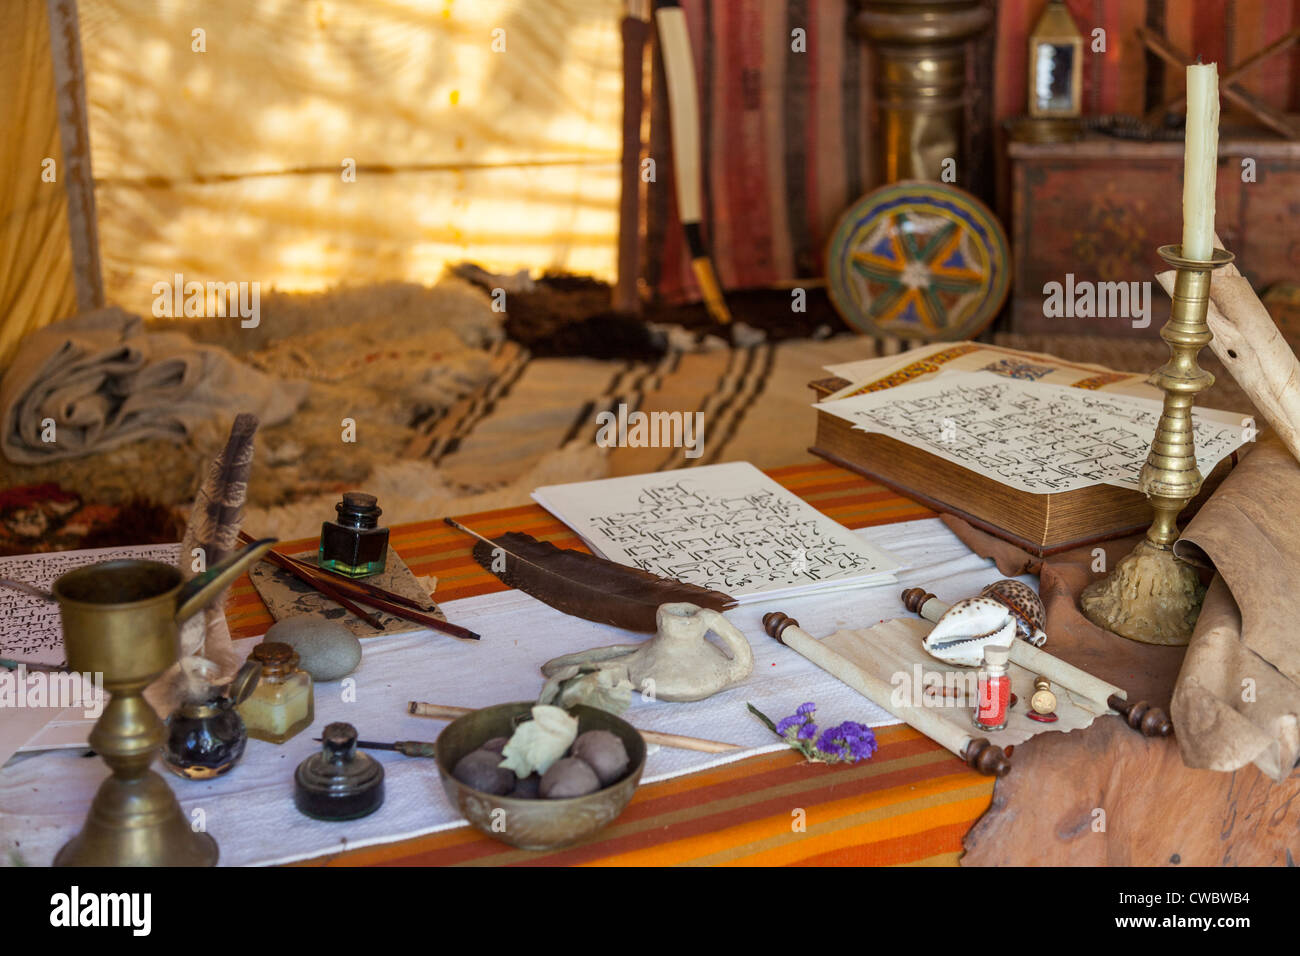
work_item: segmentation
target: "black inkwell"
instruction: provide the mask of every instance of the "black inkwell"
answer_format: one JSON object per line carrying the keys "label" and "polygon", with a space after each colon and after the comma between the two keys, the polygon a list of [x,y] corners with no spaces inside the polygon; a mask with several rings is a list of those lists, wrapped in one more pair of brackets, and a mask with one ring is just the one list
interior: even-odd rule
{"label": "black inkwell", "polygon": [[337,721],[326,726],[323,731],[321,751],[305,759],[297,768],[295,775],[294,800],[299,811],[312,818],[327,821],[346,821],[366,816],[378,809],[384,801],[383,767],[369,755],[357,750],[357,732],[352,724]]}
{"label": "black inkwell", "polygon": [[352,578],[358,578],[381,573],[385,567],[389,537],[389,530],[378,526],[378,519],[382,512],[375,496],[361,492],[346,492],[335,508],[338,515],[337,521],[323,523],[319,548],[319,566]]}

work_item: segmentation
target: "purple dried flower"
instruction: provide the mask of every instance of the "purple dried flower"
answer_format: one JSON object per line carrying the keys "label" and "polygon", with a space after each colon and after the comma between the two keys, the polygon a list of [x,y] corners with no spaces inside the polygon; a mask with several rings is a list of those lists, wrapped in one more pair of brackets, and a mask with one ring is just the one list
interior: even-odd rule
{"label": "purple dried flower", "polygon": [[844,753],[844,749],[840,742],[836,739],[837,728],[831,728],[823,733],[816,743],[816,749],[828,756],[837,758],[842,757]]}
{"label": "purple dried flower", "polygon": [[774,724],[750,703],[748,708],[790,745],[810,760],[831,763],[843,762],[852,763],[862,759],[869,759],[879,748],[873,732],[865,725],[852,721],[846,721],[819,734],[818,726],[814,721],[816,706],[813,702],[805,702],[791,715]]}
{"label": "purple dried flower", "polygon": [[816,747],[831,757],[853,762],[862,759],[869,759],[877,750],[877,743],[873,733],[868,727],[859,723],[848,721],[827,730],[818,741]]}
{"label": "purple dried flower", "polygon": [[802,719],[798,714],[781,719],[776,725],[776,733],[781,736],[786,736],[790,730],[802,723]]}

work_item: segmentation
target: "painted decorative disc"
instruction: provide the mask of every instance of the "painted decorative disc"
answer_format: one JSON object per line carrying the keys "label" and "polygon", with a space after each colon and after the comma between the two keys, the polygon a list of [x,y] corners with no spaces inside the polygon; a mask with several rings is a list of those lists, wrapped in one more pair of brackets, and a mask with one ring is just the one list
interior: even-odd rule
{"label": "painted decorative disc", "polygon": [[831,299],[844,320],[862,333],[937,341],[962,340],[978,334],[994,319],[1008,294],[1011,271],[1009,245],[1004,230],[988,208],[974,196],[952,185],[926,181],[907,181],[884,186],[860,198],[843,214],[832,233],[827,254],[828,282]]}

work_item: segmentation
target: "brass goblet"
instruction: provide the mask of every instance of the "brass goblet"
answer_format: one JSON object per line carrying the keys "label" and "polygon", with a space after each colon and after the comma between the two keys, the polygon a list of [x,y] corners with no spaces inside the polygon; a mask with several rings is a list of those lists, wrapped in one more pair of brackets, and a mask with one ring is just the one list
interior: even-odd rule
{"label": "brass goblet", "polygon": [[51,590],[59,603],[68,668],[77,672],[103,674],[103,686],[113,695],[90,734],[89,743],[113,771],[97,791],[82,831],[60,850],[53,863],[59,866],[211,866],[217,861],[218,846],[210,835],[192,830],[167,782],[149,768],[165,738],[165,726],[143,695],[144,689],[171,666],[180,656],[179,624],[208,604],[275,543],[269,538],[250,545],[187,583],[175,567],[157,562],[134,560],[111,561],[73,570],[57,578]]}

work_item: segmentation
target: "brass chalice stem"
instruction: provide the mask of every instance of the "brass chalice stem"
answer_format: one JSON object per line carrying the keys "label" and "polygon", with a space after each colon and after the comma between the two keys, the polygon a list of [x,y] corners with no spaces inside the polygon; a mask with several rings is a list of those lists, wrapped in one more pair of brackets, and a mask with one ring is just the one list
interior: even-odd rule
{"label": "brass chalice stem", "polygon": [[1197,365],[1198,354],[1213,338],[1206,322],[1211,271],[1232,261],[1232,254],[1216,248],[1210,261],[1184,259],[1179,245],[1161,246],[1159,255],[1177,270],[1170,319],[1160,333],[1170,350],[1170,358],[1149,380],[1165,393],[1162,411],[1138,484],[1150,501],[1155,516],[1145,538],[1107,577],[1087,587],[1079,600],[1085,615],[1101,627],[1133,640],[1162,645],[1188,644],[1205,593],[1195,569],[1175,556],[1172,549],[1178,537],[1177,517],[1201,489],[1202,477],[1196,463],[1192,406],[1196,394],[1214,383],[1214,376]]}

